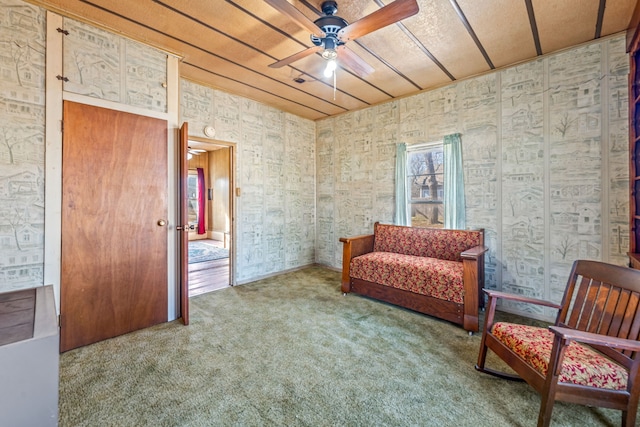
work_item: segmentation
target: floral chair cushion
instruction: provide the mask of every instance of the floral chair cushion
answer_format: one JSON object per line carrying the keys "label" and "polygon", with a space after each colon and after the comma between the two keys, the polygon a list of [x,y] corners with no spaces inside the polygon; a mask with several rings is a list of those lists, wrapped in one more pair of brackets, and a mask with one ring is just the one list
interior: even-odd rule
{"label": "floral chair cushion", "polygon": [[410,227],[385,224],[377,224],[374,233],[374,252],[388,252],[425,257],[435,258],[453,261],[462,261],[460,254],[464,251],[476,246],[480,245],[482,236],[481,231],[425,228]]}
{"label": "floral chair cushion", "polygon": [[[617,390],[625,390],[627,386],[627,372],[623,367],[589,347],[572,341],[566,350],[559,382],[568,383]],[[491,329],[494,336],[538,371],[545,377],[548,369],[554,334],[550,330],[537,327],[501,322],[496,322]]]}
{"label": "floral chair cushion", "polygon": [[352,259],[350,266],[350,277],[356,278],[392,287],[457,303],[463,303],[463,264],[459,262],[414,256],[388,252],[371,252]]}

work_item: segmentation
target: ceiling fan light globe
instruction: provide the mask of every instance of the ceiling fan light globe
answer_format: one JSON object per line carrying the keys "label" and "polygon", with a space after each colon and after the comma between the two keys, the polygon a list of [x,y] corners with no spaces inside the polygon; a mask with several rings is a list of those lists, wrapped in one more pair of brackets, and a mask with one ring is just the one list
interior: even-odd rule
{"label": "ceiling fan light globe", "polygon": [[336,60],[332,59],[327,62],[327,65],[324,71],[324,76],[327,78],[331,77],[335,71],[337,67]]}

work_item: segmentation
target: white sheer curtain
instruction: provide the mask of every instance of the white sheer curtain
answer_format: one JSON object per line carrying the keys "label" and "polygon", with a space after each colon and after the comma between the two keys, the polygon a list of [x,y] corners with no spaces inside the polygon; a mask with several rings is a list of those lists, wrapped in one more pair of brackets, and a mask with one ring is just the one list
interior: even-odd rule
{"label": "white sheer curtain", "polygon": [[407,176],[406,169],[407,159],[406,146],[405,142],[397,144],[396,157],[395,184],[395,214],[394,223],[397,225],[410,225],[410,220],[408,206]]}
{"label": "white sheer curtain", "polygon": [[462,229],[466,228],[464,182],[462,156],[461,136],[458,134],[446,135],[443,140],[444,164],[445,162],[444,175],[444,194],[445,218],[444,227],[448,229]]}

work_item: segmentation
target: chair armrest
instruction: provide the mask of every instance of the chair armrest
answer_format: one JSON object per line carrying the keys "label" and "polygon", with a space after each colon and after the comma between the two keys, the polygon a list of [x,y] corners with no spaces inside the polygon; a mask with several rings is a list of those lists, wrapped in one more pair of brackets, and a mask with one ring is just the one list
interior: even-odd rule
{"label": "chair armrest", "polygon": [[488,305],[485,316],[485,331],[489,331],[493,325],[496,306],[499,299],[509,300],[512,301],[531,304],[548,307],[560,310],[563,306],[547,301],[520,295],[512,294],[494,290],[483,289],[483,292],[489,296]]}
{"label": "chair armrest", "polygon": [[488,251],[488,248],[484,246],[476,246],[474,247],[469,249],[465,251],[460,254],[463,259],[476,259],[478,258],[486,252]]}
{"label": "chair armrest", "polygon": [[483,292],[491,298],[500,299],[504,299],[513,301],[518,302],[527,303],[549,307],[557,309],[561,309],[563,307],[561,305],[548,301],[529,297],[525,296],[502,292],[494,290],[484,289],[483,288]]}
{"label": "chair armrest", "polygon": [[549,329],[557,335],[566,340],[571,340],[596,346],[602,346],[631,351],[640,351],[640,341],[607,336],[605,335],[593,333],[557,326],[550,326]]}

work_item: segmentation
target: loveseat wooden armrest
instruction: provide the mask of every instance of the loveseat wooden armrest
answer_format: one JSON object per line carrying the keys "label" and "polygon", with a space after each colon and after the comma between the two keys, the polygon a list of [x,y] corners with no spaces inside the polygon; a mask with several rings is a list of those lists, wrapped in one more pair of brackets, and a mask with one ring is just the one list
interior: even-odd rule
{"label": "loveseat wooden armrest", "polygon": [[480,245],[479,245],[464,251],[460,254],[463,259],[479,259],[484,253],[488,251],[488,248],[484,246]]}
{"label": "loveseat wooden armrest", "polygon": [[484,286],[484,255],[489,249],[483,245],[478,245],[462,252],[460,255],[463,263],[463,280],[465,297],[464,300],[464,315],[463,326],[466,330],[477,331],[478,319],[478,311],[479,307],[484,308],[484,299],[482,296],[482,290]]}
{"label": "loveseat wooden armrest", "polygon": [[339,241],[343,243],[343,263],[341,283],[341,289],[343,293],[349,293],[351,281],[350,276],[350,269],[351,259],[358,256],[368,253],[373,252],[374,244],[374,234],[363,235],[345,238],[340,238]]}

